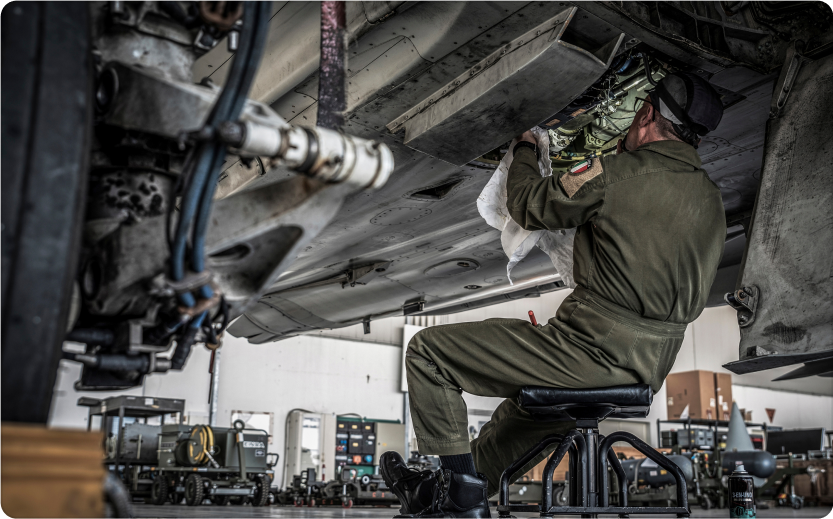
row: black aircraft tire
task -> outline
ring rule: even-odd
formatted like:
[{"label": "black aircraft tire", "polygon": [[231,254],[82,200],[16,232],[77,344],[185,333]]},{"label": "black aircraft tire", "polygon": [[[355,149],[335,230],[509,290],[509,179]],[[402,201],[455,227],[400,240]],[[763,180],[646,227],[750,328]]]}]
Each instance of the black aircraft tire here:
[{"label": "black aircraft tire", "polygon": [[124,485],[113,473],[108,471],[104,484],[105,517],[122,518],[129,518],[133,516],[130,493]]},{"label": "black aircraft tire", "polygon": [[91,142],[93,74],[90,43],[89,5],[81,2],[18,2],[2,9],[2,98],[0,117],[2,129],[2,233],[2,289],[0,331],[2,350],[2,421],[46,424],[67,328],[76,271],[81,249],[81,235],[86,201],[89,152]]},{"label": "black aircraft tire", "polygon": [[186,478],[185,485],[185,498],[187,506],[197,506],[201,504],[204,498],[204,488],[202,478],[196,474],[191,474]]},{"label": "black aircraft tire", "polygon": [[255,477],[256,488],[254,494],[251,498],[252,506],[264,506],[268,505],[269,490],[270,488],[271,480],[267,474],[260,474]]},{"label": "black aircraft tire", "polygon": [[151,487],[151,496],[150,500],[153,505],[163,505],[168,500],[169,494],[169,487],[167,477],[161,474],[159,474],[153,481]]}]

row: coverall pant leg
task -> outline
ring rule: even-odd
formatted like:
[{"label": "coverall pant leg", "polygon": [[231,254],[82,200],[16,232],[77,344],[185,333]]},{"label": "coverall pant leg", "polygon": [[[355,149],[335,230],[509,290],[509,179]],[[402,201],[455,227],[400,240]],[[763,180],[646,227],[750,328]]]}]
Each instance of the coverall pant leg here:
[{"label": "coverall pant leg", "polygon": [[[420,453],[427,455],[452,455],[472,452],[477,470],[487,477],[490,495],[497,492],[500,476],[505,468],[549,433],[567,432],[575,423],[537,422],[515,402],[518,394],[523,386],[574,388],[604,387],[645,382],[635,371],[618,367],[603,350],[576,338],[554,318],[548,324],[538,327],[520,319],[497,319],[432,327],[419,331],[410,342],[406,354],[406,367],[412,417]],[[467,407],[462,397],[463,391],[476,395],[505,398],[474,441],[469,443]],[[518,478],[546,457],[553,448],[544,452],[516,474]]]}]

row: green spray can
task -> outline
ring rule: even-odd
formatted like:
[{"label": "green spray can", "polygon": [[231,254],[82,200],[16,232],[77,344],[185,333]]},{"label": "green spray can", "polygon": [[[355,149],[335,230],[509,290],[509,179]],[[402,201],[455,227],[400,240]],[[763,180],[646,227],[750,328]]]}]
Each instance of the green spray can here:
[{"label": "green spray can", "polygon": [[728,478],[729,506],[730,518],[756,518],[756,513],[754,494],[754,482],[752,476],[746,472],[744,467],[741,463]]}]

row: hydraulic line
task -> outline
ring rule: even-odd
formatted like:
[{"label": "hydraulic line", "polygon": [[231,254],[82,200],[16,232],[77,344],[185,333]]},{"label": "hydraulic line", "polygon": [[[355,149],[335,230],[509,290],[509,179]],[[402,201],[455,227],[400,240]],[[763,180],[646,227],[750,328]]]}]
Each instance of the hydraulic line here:
[{"label": "hydraulic line", "polygon": [[[229,95],[226,102],[221,98],[218,102],[217,110],[209,118],[209,123],[214,130],[222,121],[238,119],[251,86],[261,58],[268,26],[269,2],[248,4],[249,11],[254,4],[257,10],[254,14],[252,37],[245,40],[238,51],[242,54],[235,60],[230,73],[229,81],[242,75],[239,81],[235,81],[228,86],[235,95]],[[209,144],[213,149],[213,157],[208,170],[207,181],[204,185],[197,213],[197,219],[194,225],[192,243],[192,268],[194,272],[200,272],[205,268],[204,261],[205,240],[213,198],[221,168],[225,158],[225,146],[223,142],[213,141]],[[199,297],[206,299],[211,298],[214,294],[209,286],[205,285],[199,288]],[[194,321],[193,326],[198,329],[207,317],[207,312],[203,312]],[[236,66],[239,60],[240,66]]]},{"label": "hydraulic line", "polygon": [[[244,19],[244,24],[248,23],[252,30],[251,38],[241,38],[241,45],[236,56],[227,80],[227,84],[210,115],[207,124],[211,128],[213,133],[222,121],[238,119],[246,100],[262,55],[266,36],[268,29],[269,3],[247,3],[246,11],[252,14],[251,19]],[[225,158],[225,144],[213,140],[209,145],[213,152],[208,170],[207,181],[202,188],[192,240],[192,268],[194,272],[201,272],[204,268],[204,245],[213,197],[221,167]],[[210,287],[204,285],[200,290],[200,297],[209,298],[214,295]]]},{"label": "hydraulic line", "polygon": [[[241,76],[253,76],[257,64],[250,63],[254,39],[262,41],[263,37],[258,38],[258,33],[263,31],[257,22],[262,22],[261,13],[269,9],[268,3],[247,3],[244,12],[244,26],[240,47],[233,61],[227,81],[209,115],[206,126],[209,134],[213,132],[217,124],[230,116],[235,108],[239,111],[245,101],[248,88],[243,92],[242,99],[238,99],[241,92]],[[172,253],[172,275],[176,281],[184,276],[184,257],[188,229],[196,212],[198,220],[207,218],[206,212],[210,212],[210,207],[206,208],[202,201],[205,194],[210,172],[215,164],[218,145],[210,141],[199,143],[195,150],[196,159],[193,163],[193,172],[189,179],[183,201]],[[196,250],[201,249],[192,242],[192,247]],[[201,251],[195,253],[201,255]]]},{"label": "hydraulic line", "polygon": [[202,314],[193,320],[192,319],[192,324],[199,319],[199,325],[195,326],[191,325],[187,326],[184,331],[177,340],[177,345],[171,359],[171,369],[180,370],[183,368],[195,340],[197,331],[202,323]]},{"label": "hydraulic line", "polygon": [[[228,88],[223,90],[208,120],[208,126],[214,131],[221,122],[238,118],[251,88],[262,54],[268,28],[269,2],[262,0],[254,0],[246,4],[245,9],[249,9],[255,20],[247,20],[253,28],[252,36],[242,41],[238,50],[239,58],[235,58],[228,80]],[[205,237],[217,182],[226,153],[224,143],[212,141],[209,145],[213,153],[207,175],[208,180],[202,187],[196,222],[193,229],[191,266],[195,272],[201,272],[205,267]],[[214,295],[209,286],[202,286],[200,290],[200,296],[207,299]],[[226,91],[231,92],[225,96]]]},{"label": "hydraulic line", "polygon": [[[198,194],[202,192],[206,181],[210,163],[212,157],[198,150],[198,159],[193,173],[188,180],[186,191],[182,203],[178,223],[171,250],[171,276],[174,281],[181,281],[185,275],[184,259],[187,243],[187,233],[198,207]],[[189,293],[179,295],[182,304],[188,307],[194,306],[195,302],[193,295]],[[201,143],[198,148],[206,147],[207,143]]]},{"label": "hydraulic line", "polygon": [[643,51],[642,56],[646,76],[651,85],[656,86],[657,82],[653,79],[652,75],[650,57]]},{"label": "hydraulic line", "polygon": [[[204,258],[205,240],[211,208],[211,204],[221,166],[225,158],[225,145],[213,139],[216,133],[217,125],[224,120],[237,119],[244,105],[262,55],[268,27],[268,20],[271,7],[269,2],[247,2],[244,9],[243,26],[240,43],[225,84],[210,112],[203,132],[208,140],[199,143],[194,150],[191,172],[187,180],[175,233],[171,245],[171,276],[174,281],[181,281],[185,276],[185,260],[187,245],[188,229],[192,229],[191,250],[191,268],[193,272],[201,272],[205,269]],[[192,318],[179,340],[171,362],[175,369],[181,369],[190,352],[198,331],[207,317],[207,310]],[[193,307],[196,303],[195,295],[189,292],[179,295],[180,302],[187,307]],[[213,291],[208,285],[198,288],[198,297],[206,299],[213,297]]]}]

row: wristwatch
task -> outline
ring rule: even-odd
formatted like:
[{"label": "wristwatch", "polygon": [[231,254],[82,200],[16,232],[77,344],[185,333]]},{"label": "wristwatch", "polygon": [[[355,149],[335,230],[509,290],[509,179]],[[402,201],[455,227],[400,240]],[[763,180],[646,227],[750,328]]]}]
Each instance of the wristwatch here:
[{"label": "wristwatch", "polygon": [[521,141],[517,143],[513,149],[513,155],[517,153],[518,149],[522,147],[526,147],[532,150],[536,154],[536,158],[538,156],[537,145],[529,142],[527,141]]}]

